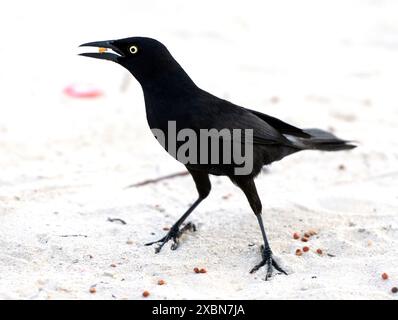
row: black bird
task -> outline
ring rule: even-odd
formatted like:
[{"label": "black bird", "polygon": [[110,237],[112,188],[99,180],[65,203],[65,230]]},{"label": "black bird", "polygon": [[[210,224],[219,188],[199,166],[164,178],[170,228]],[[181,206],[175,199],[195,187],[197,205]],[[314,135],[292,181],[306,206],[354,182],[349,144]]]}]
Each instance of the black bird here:
[{"label": "black bird", "polygon": [[[342,140],[330,133],[317,129],[300,129],[271,116],[255,111],[241,107],[219,98],[199,88],[191,79],[162,43],[154,39],[142,37],[133,37],[123,39],[85,43],[80,46],[103,48],[111,50],[100,49],[99,52],[82,53],[83,56],[108,60],[115,62],[126,68],[138,81],[142,87],[144,95],[148,123],[151,129],[161,129],[167,136],[168,122],[175,121],[177,131],[185,128],[189,128],[198,133],[201,129],[252,129],[253,135],[251,142],[253,147],[252,157],[253,165],[249,173],[237,175],[235,170],[238,166],[237,162],[214,164],[205,164],[192,162],[184,163],[189,172],[192,176],[199,194],[198,198],[188,210],[183,214],[162,239],[148,244],[161,243],[155,252],[159,252],[165,243],[173,239],[172,249],[177,249],[180,235],[190,224],[183,228],[180,227],[193,210],[209,195],[211,188],[209,174],[226,176],[243,191],[259,223],[264,243],[262,247],[262,261],[250,271],[254,272],[264,265],[267,269],[266,280],[272,275],[273,268],[282,273],[287,274],[275,261],[267,239],[261,215],[262,211],[262,205],[255,186],[254,179],[264,166],[301,150],[311,150],[334,151],[351,149],[355,147],[346,140]],[[166,150],[171,153],[164,144]]]}]

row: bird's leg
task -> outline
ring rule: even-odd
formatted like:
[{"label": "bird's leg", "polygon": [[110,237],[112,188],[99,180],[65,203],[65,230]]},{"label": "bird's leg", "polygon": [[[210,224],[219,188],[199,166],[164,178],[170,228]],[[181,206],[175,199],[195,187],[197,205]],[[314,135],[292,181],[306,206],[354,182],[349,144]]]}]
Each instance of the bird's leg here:
[{"label": "bird's leg", "polygon": [[261,214],[256,214],[259,223],[263,238],[265,244],[261,246],[262,254],[262,261],[253,268],[249,273],[253,273],[259,269],[264,266],[266,266],[267,270],[265,281],[266,280],[271,277],[273,272],[273,268],[274,268],[279,272],[284,274],[287,275],[287,274],[277,263],[273,258],[273,255],[267,239],[262,219]]},{"label": "bird's leg", "polygon": [[264,266],[267,268],[267,272],[265,280],[271,277],[273,272],[273,268],[282,273],[287,274],[276,262],[273,258],[271,249],[268,242],[265,231],[261,214],[262,210],[262,206],[261,201],[258,195],[255,184],[253,178],[248,177],[244,176],[234,176],[230,179],[239,186],[245,194],[253,211],[257,217],[258,221],[261,231],[264,243],[262,247],[262,261],[249,272],[252,273]]},{"label": "bird's leg", "polygon": [[186,219],[199,204],[201,202],[207,197],[211,190],[211,186],[208,174],[203,172],[197,171],[193,171],[188,168],[188,170],[192,176],[196,185],[199,195],[199,197],[192,205],[180,218],[171,228],[167,234],[162,238],[160,240],[145,244],[150,245],[157,243],[161,244],[154,250],[157,254],[162,248],[169,240],[174,240],[171,249],[173,250],[177,249],[179,245],[179,239],[184,232],[188,230],[196,231],[195,225],[191,223],[187,223],[185,226],[180,229],[180,227]]},{"label": "bird's leg", "polygon": [[194,202],[194,203],[174,225],[170,229],[168,233],[164,237],[159,240],[145,244],[147,246],[152,245],[156,243],[161,243],[155,250],[156,253],[159,253],[164,245],[170,240],[174,241],[171,247],[172,251],[173,250],[177,249],[179,245],[179,239],[184,232],[188,230],[196,231],[196,226],[190,222],[180,229],[181,225],[190,214],[203,199],[200,198]]}]

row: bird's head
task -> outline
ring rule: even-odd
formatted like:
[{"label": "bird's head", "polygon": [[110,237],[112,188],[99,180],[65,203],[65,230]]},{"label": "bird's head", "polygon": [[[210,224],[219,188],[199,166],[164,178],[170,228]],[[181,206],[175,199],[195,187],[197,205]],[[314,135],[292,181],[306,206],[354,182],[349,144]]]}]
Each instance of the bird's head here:
[{"label": "bird's head", "polygon": [[121,65],[130,71],[136,78],[140,82],[153,79],[153,78],[171,70],[181,68],[171,55],[166,47],[160,42],[154,39],[143,37],[132,37],[116,40],[100,41],[85,43],[79,46],[82,47],[98,47],[98,52],[82,53],[79,55],[83,56],[112,61]]}]

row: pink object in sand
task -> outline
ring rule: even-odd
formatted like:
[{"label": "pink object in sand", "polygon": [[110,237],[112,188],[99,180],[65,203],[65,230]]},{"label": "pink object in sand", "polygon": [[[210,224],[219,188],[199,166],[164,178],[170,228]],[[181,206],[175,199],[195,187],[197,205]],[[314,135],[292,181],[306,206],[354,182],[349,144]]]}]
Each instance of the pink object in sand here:
[{"label": "pink object in sand", "polygon": [[64,90],[64,92],[67,96],[75,98],[95,98],[99,97],[103,95],[103,92],[99,89],[90,86],[84,85],[68,85]]}]

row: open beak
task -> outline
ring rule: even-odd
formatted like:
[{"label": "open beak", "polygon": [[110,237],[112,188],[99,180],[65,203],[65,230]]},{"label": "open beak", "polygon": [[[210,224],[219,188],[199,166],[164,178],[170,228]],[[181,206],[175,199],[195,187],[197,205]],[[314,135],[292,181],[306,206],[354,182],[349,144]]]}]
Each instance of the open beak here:
[{"label": "open beak", "polygon": [[[80,47],[95,47],[100,48],[98,52],[85,53],[81,53],[78,55],[82,56],[91,57],[93,58],[109,60],[114,62],[118,62],[120,57],[124,57],[123,53],[115,46],[113,45],[113,41],[111,40],[109,41],[100,41],[85,43],[79,46]],[[110,52],[105,49],[110,49],[114,52]]]}]

